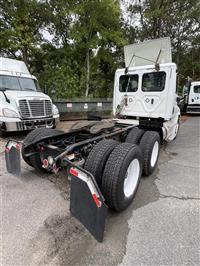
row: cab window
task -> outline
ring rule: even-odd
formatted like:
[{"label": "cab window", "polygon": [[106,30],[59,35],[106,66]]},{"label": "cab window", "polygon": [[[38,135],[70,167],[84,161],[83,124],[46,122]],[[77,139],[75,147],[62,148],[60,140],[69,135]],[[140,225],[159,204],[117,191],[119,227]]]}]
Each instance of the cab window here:
[{"label": "cab window", "polygon": [[142,91],[146,92],[150,92],[163,91],[165,87],[166,73],[164,72],[150,72],[152,73],[147,73],[143,74],[142,81]]},{"label": "cab window", "polygon": [[195,93],[200,93],[200,85],[197,85],[193,87],[194,94]]},{"label": "cab window", "polygon": [[119,91],[122,92],[136,92],[138,89],[138,75],[122,75],[121,77],[120,75],[119,86]]}]

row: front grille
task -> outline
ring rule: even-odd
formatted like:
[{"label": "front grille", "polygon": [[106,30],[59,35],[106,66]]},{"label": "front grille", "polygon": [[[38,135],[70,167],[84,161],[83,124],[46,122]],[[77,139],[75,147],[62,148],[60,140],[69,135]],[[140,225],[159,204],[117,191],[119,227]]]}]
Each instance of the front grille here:
[{"label": "front grille", "polygon": [[21,99],[23,100],[19,100],[19,106],[20,112],[23,118],[32,118],[43,117],[47,117],[52,116],[52,106],[51,101],[47,100],[31,100]]}]

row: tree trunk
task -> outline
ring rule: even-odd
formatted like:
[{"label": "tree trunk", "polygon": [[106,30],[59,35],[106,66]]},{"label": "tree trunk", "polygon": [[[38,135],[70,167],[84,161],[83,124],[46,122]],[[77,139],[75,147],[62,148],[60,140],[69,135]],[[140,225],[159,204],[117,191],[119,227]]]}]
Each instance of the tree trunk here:
[{"label": "tree trunk", "polygon": [[22,50],[23,61],[24,61],[27,67],[28,67],[28,52],[26,47],[25,46]]},{"label": "tree trunk", "polygon": [[87,48],[86,55],[86,86],[85,97],[87,98],[89,93],[90,85],[89,87],[90,77],[90,59],[89,48]]}]

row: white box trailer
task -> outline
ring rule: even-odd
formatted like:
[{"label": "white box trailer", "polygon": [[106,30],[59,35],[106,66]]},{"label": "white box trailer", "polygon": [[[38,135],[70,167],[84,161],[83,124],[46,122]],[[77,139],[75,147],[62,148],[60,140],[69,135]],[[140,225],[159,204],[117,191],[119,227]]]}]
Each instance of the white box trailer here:
[{"label": "white box trailer", "polygon": [[59,113],[57,107],[53,105],[52,101],[49,96],[41,92],[40,91],[38,82],[35,76],[31,75],[28,70],[24,62],[17,60],[0,57],[0,136],[6,135],[6,132],[15,131],[30,130],[41,127],[51,128],[55,127],[59,120]]},{"label": "white box trailer", "polygon": [[[136,193],[142,175],[149,176],[154,172],[157,164],[161,145],[165,141],[170,141],[176,138],[179,126],[180,112],[176,100],[176,65],[172,62],[169,54],[170,40],[168,39],[157,40],[128,47],[126,58],[126,68],[117,70],[115,75],[113,111],[115,118],[109,121],[83,121],[74,125],[68,133],[50,129],[37,129],[30,133],[22,143],[9,141],[6,146],[6,158],[8,171],[12,173],[20,173],[19,144],[21,144],[21,150],[24,161],[31,166],[41,172],[57,173],[61,169],[65,169],[67,175],[71,177],[70,208],[71,212],[93,235],[99,241],[103,241],[103,236],[108,207],[118,212],[122,211],[130,205]],[[150,46],[155,51],[151,54]]]}]

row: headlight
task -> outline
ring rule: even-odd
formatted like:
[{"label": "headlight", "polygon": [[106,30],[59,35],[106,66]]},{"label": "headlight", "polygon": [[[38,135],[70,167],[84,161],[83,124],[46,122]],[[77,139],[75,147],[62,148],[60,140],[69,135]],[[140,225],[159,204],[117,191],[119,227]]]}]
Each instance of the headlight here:
[{"label": "headlight", "polygon": [[57,106],[53,104],[53,115],[58,115],[59,113],[59,111],[57,107],[55,107]]},{"label": "headlight", "polygon": [[3,113],[2,111],[3,115],[3,116],[13,118],[19,118],[19,116],[16,112],[12,110],[7,108],[3,108]]}]

